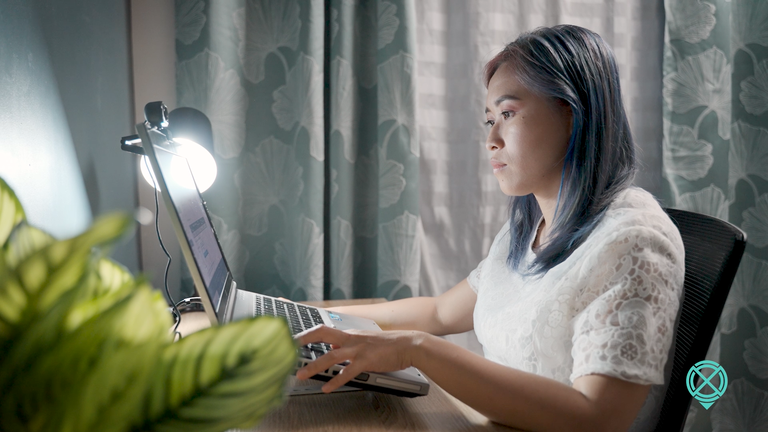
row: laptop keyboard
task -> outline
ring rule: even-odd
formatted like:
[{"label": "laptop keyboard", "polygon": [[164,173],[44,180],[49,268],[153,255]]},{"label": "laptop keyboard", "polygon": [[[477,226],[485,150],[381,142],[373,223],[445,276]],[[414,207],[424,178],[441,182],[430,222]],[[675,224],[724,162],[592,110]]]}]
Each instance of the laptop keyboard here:
[{"label": "laptop keyboard", "polygon": [[[303,331],[323,323],[323,320],[317,308],[307,306],[290,302],[285,302],[274,298],[256,295],[254,302],[254,316],[272,316],[284,318],[288,323],[293,336]],[[325,354],[331,350],[330,345],[325,343],[317,343],[299,347],[299,355],[304,358],[313,360]]]}]

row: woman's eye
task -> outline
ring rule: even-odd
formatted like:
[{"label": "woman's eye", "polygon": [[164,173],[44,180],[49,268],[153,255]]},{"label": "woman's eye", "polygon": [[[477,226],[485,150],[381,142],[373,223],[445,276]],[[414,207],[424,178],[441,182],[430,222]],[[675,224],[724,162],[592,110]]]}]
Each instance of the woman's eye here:
[{"label": "woman's eye", "polygon": [[486,126],[491,127],[496,123],[494,121],[489,119],[485,123]]},{"label": "woman's eye", "polygon": [[512,113],[509,111],[502,111],[501,114],[505,120],[511,117]]}]

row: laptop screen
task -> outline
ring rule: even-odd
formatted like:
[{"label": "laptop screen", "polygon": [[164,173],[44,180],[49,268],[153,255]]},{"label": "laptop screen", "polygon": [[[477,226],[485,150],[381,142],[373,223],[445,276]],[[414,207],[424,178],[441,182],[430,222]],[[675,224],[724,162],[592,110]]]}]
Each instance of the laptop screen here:
[{"label": "laptop screen", "polygon": [[228,269],[211,223],[198,190],[195,184],[188,164],[186,159],[155,144],[154,149],[156,157],[168,194],[178,215],[185,236],[209,298],[218,315],[220,308],[223,292],[227,281]]}]

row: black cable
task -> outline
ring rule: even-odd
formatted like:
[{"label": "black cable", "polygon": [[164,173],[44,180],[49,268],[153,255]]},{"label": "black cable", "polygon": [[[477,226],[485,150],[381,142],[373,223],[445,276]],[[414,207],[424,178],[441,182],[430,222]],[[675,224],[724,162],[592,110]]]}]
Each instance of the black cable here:
[{"label": "black cable", "polygon": [[182,299],[175,304],[178,309],[180,313],[185,312],[201,311],[204,312],[204,307],[200,297],[190,297]]},{"label": "black cable", "polygon": [[202,304],[201,298],[196,296],[195,297],[191,297],[185,298],[175,303],[177,308],[183,304]]},{"label": "black cable", "polygon": [[159,229],[159,200],[158,196],[159,192],[155,182],[154,174],[148,162],[148,158],[144,157],[144,163],[151,175],[153,183],[155,210],[155,223],[156,233],[161,247],[167,258],[167,261],[164,273],[164,286],[166,294],[172,307],[173,313],[175,320],[175,324],[173,329],[174,339],[175,341],[177,335],[181,339],[181,335],[177,330],[180,323],[181,317],[179,310],[170,293],[168,285],[168,274],[170,265],[172,261],[171,256],[164,245]]}]

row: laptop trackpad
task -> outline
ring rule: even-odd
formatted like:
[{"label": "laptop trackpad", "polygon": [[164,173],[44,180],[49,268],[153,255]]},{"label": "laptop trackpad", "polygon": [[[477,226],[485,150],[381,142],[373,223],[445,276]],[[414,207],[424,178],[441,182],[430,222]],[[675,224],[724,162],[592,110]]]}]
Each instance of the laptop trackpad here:
[{"label": "laptop trackpad", "polygon": [[330,323],[337,329],[342,330],[355,329],[359,330],[382,331],[382,329],[372,320],[344,314],[338,314],[327,310]]}]

